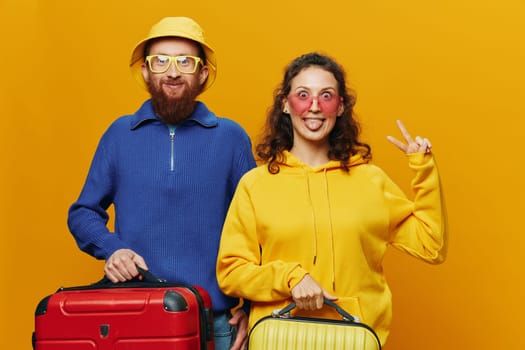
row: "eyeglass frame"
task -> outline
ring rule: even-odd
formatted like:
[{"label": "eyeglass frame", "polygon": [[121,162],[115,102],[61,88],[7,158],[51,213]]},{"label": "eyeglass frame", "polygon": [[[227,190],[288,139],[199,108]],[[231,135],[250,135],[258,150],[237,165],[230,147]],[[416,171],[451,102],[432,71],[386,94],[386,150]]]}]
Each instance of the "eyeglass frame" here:
[{"label": "eyeglass frame", "polygon": [[[201,57],[190,55],[180,55],[174,56],[159,54],[154,55],[149,55],[145,57],[145,61],[151,73],[157,74],[161,74],[167,72],[174,63],[176,70],[183,74],[195,74],[200,64],[204,66],[203,60]],[[152,69],[151,64],[151,58],[155,57],[159,57],[159,56],[163,57],[167,57],[170,61],[165,70],[161,71],[156,71]],[[189,72],[181,71],[178,64],[177,59],[181,57],[187,57],[194,59],[196,63],[193,71]]]}]

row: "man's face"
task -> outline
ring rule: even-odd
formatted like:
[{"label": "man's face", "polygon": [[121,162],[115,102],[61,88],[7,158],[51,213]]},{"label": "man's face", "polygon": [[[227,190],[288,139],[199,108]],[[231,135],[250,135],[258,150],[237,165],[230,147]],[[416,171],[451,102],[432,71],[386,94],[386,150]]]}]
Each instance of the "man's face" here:
[{"label": "man's face", "polygon": [[[157,114],[166,121],[170,123],[177,124],[188,116],[193,110],[195,98],[202,92],[202,87],[206,80],[208,75],[208,70],[206,66],[199,66],[197,70],[192,74],[179,72],[173,62],[165,73],[152,73],[145,62],[142,66],[142,73],[152,98],[153,105]],[[199,51],[197,45],[192,41],[180,38],[163,38],[155,41],[151,46],[148,55],[184,56],[184,55],[195,56],[199,57]]]}]

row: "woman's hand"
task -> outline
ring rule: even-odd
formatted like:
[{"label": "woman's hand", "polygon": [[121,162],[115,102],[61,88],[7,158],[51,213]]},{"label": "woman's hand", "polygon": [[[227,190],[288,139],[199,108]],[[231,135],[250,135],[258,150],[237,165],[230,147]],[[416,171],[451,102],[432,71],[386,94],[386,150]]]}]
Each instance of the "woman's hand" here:
[{"label": "woman's hand", "polygon": [[297,285],[293,287],[291,291],[293,300],[295,302],[298,309],[311,310],[322,309],[324,302],[324,298],[334,301],[338,299],[338,298],[330,294],[326,291],[308,274],[303,277],[303,278]]},{"label": "woman's hand", "polygon": [[403,123],[399,120],[396,120],[397,124],[406,142],[405,143],[397,139],[392,136],[387,136],[387,139],[398,148],[406,154],[417,153],[419,152],[430,153],[432,145],[428,139],[417,136],[413,140],[410,134],[406,129]]}]

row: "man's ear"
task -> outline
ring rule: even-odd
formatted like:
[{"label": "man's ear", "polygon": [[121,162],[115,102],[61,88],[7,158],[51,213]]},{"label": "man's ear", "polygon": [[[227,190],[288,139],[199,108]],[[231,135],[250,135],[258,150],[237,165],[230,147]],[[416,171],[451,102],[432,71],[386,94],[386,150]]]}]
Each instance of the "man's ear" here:
[{"label": "man's ear", "polygon": [[142,74],[143,77],[145,82],[148,83],[150,77],[149,73],[150,74],[149,70],[144,62],[141,66],[141,70]]},{"label": "man's ear", "polygon": [[200,69],[199,74],[199,81],[201,86],[203,86],[205,83],[208,77],[209,72],[207,66],[204,66]]}]

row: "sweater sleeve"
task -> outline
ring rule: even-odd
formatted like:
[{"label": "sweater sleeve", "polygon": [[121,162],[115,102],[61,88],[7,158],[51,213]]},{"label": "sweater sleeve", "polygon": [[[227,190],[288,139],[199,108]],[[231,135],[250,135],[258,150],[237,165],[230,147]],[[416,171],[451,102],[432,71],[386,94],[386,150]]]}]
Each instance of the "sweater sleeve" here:
[{"label": "sweater sleeve", "polygon": [[104,137],[100,143],[95,154],[83,188],[79,197],[76,202],[71,205],[68,212],[68,226],[78,245],[81,250],[99,259],[106,259],[115,251],[122,248],[127,248],[117,234],[112,233],[107,229],[108,215],[107,210],[112,203],[113,199],[113,190],[111,170],[106,150],[103,142]]},{"label": "sweater sleeve", "polygon": [[411,188],[414,194],[414,201],[409,201],[401,191],[392,181],[388,180],[385,187],[385,194],[389,203],[390,213],[390,242],[394,247],[424,261],[434,264],[442,263],[446,259],[447,247],[447,221],[445,205],[438,170],[432,154],[416,153],[407,155],[410,168],[414,171],[415,175],[411,183]]},{"label": "sweater sleeve", "polygon": [[230,177],[231,199],[240,180],[243,175],[250,170],[256,167],[256,163],[252,152],[252,148],[251,141],[249,137],[244,130],[240,129],[239,134],[236,138],[236,145],[233,153],[235,158],[232,162],[232,174]]},{"label": "sweater sleeve", "polygon": [[[255,215],[247,184],[244,177],[240,182],[233,199],[223,227],[217,262],[217,277],[219,285],[226,295],[240,297],[254,301],[270,301],[283,300],[290,297],[292,284],[297,283],[307,272],[297,263],[290,263],[279,260],[262,263],[260,246],[258,239]],[[271,280],[273,285],[268,285]]]}]

